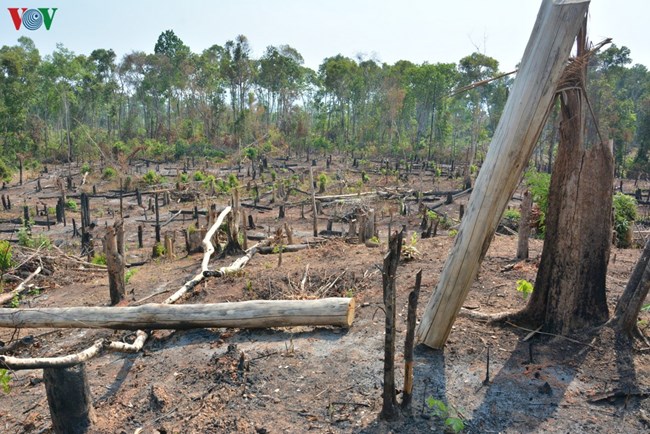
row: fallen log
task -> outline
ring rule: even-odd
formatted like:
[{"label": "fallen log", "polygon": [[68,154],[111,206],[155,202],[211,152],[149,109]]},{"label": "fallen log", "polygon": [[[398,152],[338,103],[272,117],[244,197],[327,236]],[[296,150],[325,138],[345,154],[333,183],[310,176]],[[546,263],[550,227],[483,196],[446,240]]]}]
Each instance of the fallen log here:
[{"label": "fallen log", "polygon": [[[353,321],[355,305],[353,298],[327,298],[316,300],[257,300],[240,302],[192,305],[150,304],[139,306],[115,307],[86,307],[14,309],[0,308],[0,327],[9,328],[103,328],[120,330],[164,329],[219,328],[256,328],[302,326],[330,326],[350,327]],[[74,361],[78,363],[96,355],[96,352],[89,357],[85,352],[82,358]],[[0,361],[9,360],[0,357]]]},{"label": "fallen log", "polygon": [[309,248],[309,244],[291,244],[293,245],[273,246],[265,246],[260,248],[259,251],[260,254],[266,254],[279,253],[281,247],[282,252],[291,252],[289,253],[295,252]]},{"label": "fallen log", "polygon": [[36,270],[29,275],[25,280],[18,285],[15,289],[8,293],[0,294],[0,306],[7,302],[13,299],[13,297],[18,295],[26,289],[27,289],[25,285],[38,274],[42,271],[42,267],[40,265]]}]

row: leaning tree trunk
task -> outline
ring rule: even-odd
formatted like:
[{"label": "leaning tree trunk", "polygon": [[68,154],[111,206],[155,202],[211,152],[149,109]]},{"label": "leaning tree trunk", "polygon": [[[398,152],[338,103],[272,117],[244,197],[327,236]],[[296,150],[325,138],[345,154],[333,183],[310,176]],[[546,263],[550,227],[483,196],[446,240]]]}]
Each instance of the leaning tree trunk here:
[{"label": "leaning tree trunk", "polygon": [[534,149],[553,101],[556,90],[575,38],[587,12],[589,0],[578,1],[544,0],[521,63],[519,71],[471,195],[467,211],[437,286],[428,303],[417,331],[417,341],[438,349],[443,347],[452,328],[453,323],[473,283],[504,210],[516,187]]},{"label": "leaning tree trunk", "polygon": [[[521,318],[544,325],[545,331],[564,334],[571,333],[584,328],[601,324],[607,320],[608,314],[606,299],[606,274],[610,251],[612,224],[611,218],[614,165],[612,151],[609,144],[601,141],[592,146],[585,144],[585,92],[584,87],[588,57],[579,49],[579,55],[567,68],[565,79],[559,88],[561,108],[560,140],[557,157],[551,180],[544,247],[533,294]],[[578,47],[585,47],[584,29],[578,39]]]},{"label": "leaning tree trunk", "polygon": [[618,301],[614,315],[608,324],[629,336],[643,338],[643,336],[637,326],[638,315],[644,303],[650,289],[650,240],[648,240],[640,258],[639,258],[622,296]]}]

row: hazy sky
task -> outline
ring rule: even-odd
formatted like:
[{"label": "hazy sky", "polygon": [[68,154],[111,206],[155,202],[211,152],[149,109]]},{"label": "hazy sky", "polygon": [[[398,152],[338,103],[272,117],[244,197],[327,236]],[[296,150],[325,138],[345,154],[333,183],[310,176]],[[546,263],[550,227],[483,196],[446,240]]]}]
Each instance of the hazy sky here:
[{"label": "hazy sky", "polygon": [[[24,35],[32,38],[43,55],[51,53],[58,42],[78,54],[89,54],[94,48],[112,48],[120,58],[126,53],[135,50],[151,52],[160,33],[170,28],[196,53],[214,44],[222,45],[239,34],[247,36],[257,58],[268,45],[290,44],[304,56],[306,66],[316,69],[324,58],[338,54],[354,57],[360,54],[389,64],[402,59],[418,63],[454,62],[478,49],[500,61],[500,70],[510,70],[519,62],[532,29],[541,0],[233,0],[131,0],[94,1],[68,0],[2,0],[0,11],[0,45],[14,44],[17,38]],[[593,0],[590,9],[589,35],[592,41],[597,42],[606,37],[612,37],[616,45],[630,47],[633,62],[650,66],[650,45],[646,30],[650,13],[650,0]],[[47,7],[58,7],[49,32],[44,26],[34,32],[23,28],[16,32],[7,7]]]}]

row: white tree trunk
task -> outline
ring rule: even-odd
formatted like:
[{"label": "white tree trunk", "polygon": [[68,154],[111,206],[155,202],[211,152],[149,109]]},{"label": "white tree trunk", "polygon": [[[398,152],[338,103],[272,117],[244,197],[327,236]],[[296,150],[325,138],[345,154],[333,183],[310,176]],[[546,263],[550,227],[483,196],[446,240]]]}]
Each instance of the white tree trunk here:
[{"label": "white tree trunk", "polygon": [[18,309],[4,308],[0,309],[0,327],[17,328],[102,328],[132,330],[149,329],[183,329],[209,327],[254,328],[301,326],[320,326],[327,325],[350,327],[353,321],[355,307],[354,298],[327,298],[316,300],[258,300],[241,302],[191,305],[151,304],[133,307],[83,307],[28,309]]},{"label": "white tree trunk", "polygon": [[438,284],[425,309],[417,334],[417,341],[437,349],[444,346],[456,317],[478,272],[503,212],[529,160],[553,102],[554,96],[576,36],[585,18],[589,4],[589,0],[543,0],[517,76],[468,204],[468,208]]}]

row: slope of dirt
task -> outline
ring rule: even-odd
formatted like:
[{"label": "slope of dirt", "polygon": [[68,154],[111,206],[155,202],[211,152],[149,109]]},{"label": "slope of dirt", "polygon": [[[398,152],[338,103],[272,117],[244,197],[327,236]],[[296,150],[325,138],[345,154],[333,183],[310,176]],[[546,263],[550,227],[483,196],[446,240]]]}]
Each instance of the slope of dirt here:
[{"label": "slope of dirt", "polygon": [[[617,346],[608,328],[595,337],[577,336],[570,340],[539,335],[524,343],[523,339],[529,332],[513,325],[489,326],[480,321],[459,316],[444,352],[418,347],[416,351],[413,415],[390,424],[377,419],[381,405],[384,333],[380,268],[385,251],[390,204],[369,203],[386,212],[378,217],[380,246],[373,248],[335,238],[307,250],[284,254],[279,268],[277,255],[256,255],[241,273],[220,279],[208,279],[180,301],[184,303],[228,302],[247,299],[318,298],[328,296],[355,296],[357,306],[355,322],[349,330],[329,327],[276,328],[260,330],[210,329],[154,332],[140,354],[108,353],[85,364],[98,417],[93,433],[250,433],[321,432],[372,433],[442,431],[445,425],[425,403],[430,398],[444,401],[464,420],[466,432],[646,432],[650,427],[650,354]],[[543,242],[531,239],[531,260],[514,264],[517,236],[496,235],[464,306],[472,310],[489,313],[517,310],[526,304],[516,287],[517,279],[534,280]],[[51,250],[54,273],[34,280],[43,292],[27,294],[21,301],[22,307],[108,305],[107,273],[63,258]],[[51,423],[40,370],[11,372],[11,392],[0,395],[0,424],[2,432],[49,432]],[[424,269],[419,315],[434,288],[454,239],[442,229],[436,237],[417,241],[418,258],[401,263],[398,272],[398,324],[397,379],[401,386],[407,297],[418,269]],[[156,259],[136,268],[127,286],[131,303],[166,289],[146,301],[160,302],[199,271],[201,254],[187,256],[179,249],[175,260]],[[132,340],[130,333],[99,330],[22,330],[0,330],[0,339],[6,343],[29,334],[34,336],[32,343],[15,351],[14,356],[30,357],[68,354],[89,346],[98,337]],[[612,310],[640,252],[614,249],[608,273],[608,296]],[[150,257],[151,242],[137,250],[135,227],[144,216],[131,197],[126,203],[127,246],[130,263]],[[301,239],[310,240],[311,219],[300,220],[300,207],[290,208],[286,219]],[[275,212],[254,213],[259,228],[251,232],[269,233],[282,224]],[[57,225],[48,234],[65,248],[78,249],[78,238],[71,239],[71,228]],[[414,211],[407,217],[393,217],[392,228],[406,224],[408,240],[421,221]],[[236,256],[211,260],[211,269],[232,263]],[[178,232],[191,222],[179,219],[164,229]],[[96,216],[98,228],[113,219],[105,213]],[[442,210],[457,219],[458,203]],[[95,202],[96,210],[115,207],[115,203]],[[26,198],[32,186],[10,191]],[[154,229],[146,224],[146,237],[150,240]],[[490,376],[485,382],[488,351]],[[335,222],[334,230],[346,229]],[[650,320],[648,312],[640,320]]]}]

